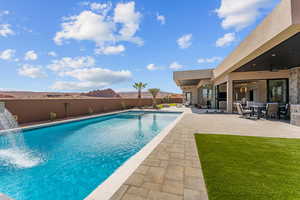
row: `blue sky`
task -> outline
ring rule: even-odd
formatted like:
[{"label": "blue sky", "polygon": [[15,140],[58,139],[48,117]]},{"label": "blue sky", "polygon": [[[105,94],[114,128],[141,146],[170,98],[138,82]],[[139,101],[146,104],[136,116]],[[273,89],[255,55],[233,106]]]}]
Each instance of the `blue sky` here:
[{"label": "blue sky", "polygon": [[48,1],[28,0],[24,3],[17,0],[3,1],[0,5],[0,90],[59,91],[85,91],[104,88],[112,88],[118,91],[131,91],[133,83],[138,81],[147,82],[149,87],[157,87],[164,91],[175,92],[181,92],[172,79],[172,71],[177,70],[192,70],[216,67],[255,27],[274,7],[280,0],[212,0],[208,1],[194,0],[185,1],[169,0],[105,1],[52,0]]}]

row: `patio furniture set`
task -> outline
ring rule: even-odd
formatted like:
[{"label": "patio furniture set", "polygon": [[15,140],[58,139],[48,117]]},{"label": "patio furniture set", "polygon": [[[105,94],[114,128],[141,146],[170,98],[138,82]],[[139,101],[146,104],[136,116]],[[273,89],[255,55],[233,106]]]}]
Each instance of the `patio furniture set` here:
[{"label": "patio furniture set", "polygon": [[236,103],[237,110],[239,115],[242,115],[243,117],[250,118],[254,117],[257,119],[263,118],[268,119],[283,119],[288,120],[290,117],[290,105],[288,104],[270,103],[266,103],[252,102],[248,101],[245,106],[240,103]]}]

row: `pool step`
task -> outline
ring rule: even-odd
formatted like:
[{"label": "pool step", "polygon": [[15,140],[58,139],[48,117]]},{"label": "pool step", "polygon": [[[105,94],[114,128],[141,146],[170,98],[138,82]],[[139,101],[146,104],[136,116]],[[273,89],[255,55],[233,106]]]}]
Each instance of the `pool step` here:
[{"label": "pool step", "polygon": [[14,199],[10,198],[7,196],[1,193],[0,194],[0,200],[12,200]]}]

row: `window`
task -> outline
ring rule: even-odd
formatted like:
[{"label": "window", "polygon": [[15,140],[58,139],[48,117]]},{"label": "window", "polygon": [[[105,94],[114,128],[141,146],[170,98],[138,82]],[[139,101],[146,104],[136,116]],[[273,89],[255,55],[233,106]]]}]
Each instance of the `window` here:
[{"label": "window", "polygon": [[282,80],[268,80],[268,101],[271,102],[284,103],[288,103],[288,80],[284,79],[280,79]]},{"label": "window", "polygon": [[186,92],[185,95],[185,99],[186,103],[191,104],[192,102],[191,103],[192,96],[191,92]]}]

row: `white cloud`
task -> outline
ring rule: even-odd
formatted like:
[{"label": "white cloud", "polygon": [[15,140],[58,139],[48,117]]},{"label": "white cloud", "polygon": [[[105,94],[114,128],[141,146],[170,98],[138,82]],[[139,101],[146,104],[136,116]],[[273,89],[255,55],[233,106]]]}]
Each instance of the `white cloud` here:
[{"label": "white cloud", "polygon": [[135,36],[136,32],[139,30],[141,15],[140,13],[135,11],[135,2],[129,2],[127,3],[118,3],[114,10],[113,15],[108,15],[108,12],[111,8],[110,4],[101,4],[93,3],[89,4],[92,10],[86,10],[82,12],[78,15],[73,16],[64,18],[64,22],[61,24],[62,30],[56,33],[54,40],[56,44],[61,45],[64,41],[72,39],[81,41],[83,40],[87,40],[95,42],[97,47],[114,46],[119,42],[125,41],[135,43],[139,45],[144,44],[141,38]]},{"label": "white cloud", "polygon": [[[158,66],[154,64],[150,64],[145,67],[150,71],[163,70],[168,67],[164,67]],[[182,68],[185,67],[177,62],[174,62],[170,64],[168,68],[172,69],[173,70],[177,70]]]},{"label": "white cloud", "polygon": [[20,75],[32,78],[40,78],[47,77],[47,74],[44,72],[43,72],[41,67],[39,66],[35,66],[27,64],[25,64],[19,69],[18,70],[19,75]]},{"label": "white cloud", "polygon": [[220,57],[214,56],[216,57],[206,58],[202,58],[198,59],[198,61],[196,62],[201,63],[214,63],[219,62],[223,59]]},{"label": "white cloud", "polygon": [[[0,24],[0,36],[5,37],[9,36],[10,35],[14,35],[15,33],[12,29],[10,24],[3,23],[5,24]],[[0,11],[0,17],[7,15],[8,15],[11,13],[7,10],[3,10],[5,11]]]},{"label": "white cloud", "polygon": [[64,40],[74,39],[75,40],[90,40],[96,42],[97,45],[101,45],[106,42],[115,40],[113,33],[113,31],[115,28],[113,23],[105,21],[105,19],[102,15],[94,13],[91,11],[83,11],[77,16],[73,16],[65,19],[65,21],[62,25],[62,31],[56,33],[54,40],[57,44],[62,44]]},{"label": "white cloud", "polygon": [[191,38],[192,40],[192,34],[188,34],[184,35],[177,40],[177,45],[178,43],[179,47],[183,49],[188,48],[192,45]]},{"label": "white cloud", "polygon": [[160,70],[164,69],[164,67],[160,67],[155,65],[156,64],[150,64],[145,67],[150,71]]},{"label": "white cloud", "polygon": [[48,52],[48,56],[55,57],[57,57],[57,53],[53,51],[49,51],[51,52]]},{"label": "white cloud", "polygon": [[230,45],[232,42],[236,41],[236,37],[235,33],[228,33],[226,34],[222,37],[217,40],[216,42],[216,46],[218,47],[222,47]]},{"label": "white cloud", "polygon": [[63,76],[68,76],[77,79],[77,81],[59,81],[55,83],[54,84],[51,88],[53,89],[60,90],[87,90],[99,88],[106,87],[110,85],[120,83],[131,80],[132,76],[132,74],[130,71],[126,70],[117,71],[113,71],[109,69],[97,68],[86,68],[84,69],[77,69],[63,73]]},{"label": "white cloud", "polygon": [[12,60],[14,58],[16,51],[17,50],[11,49],[7,49],[1,52],[0,53],[0,59],[5,60]]},{"label": "white cloud", "polygon": [[111,2],[107,3],[99,3],[93,2],[89,4],[91,10],[96,11],[104,15],[105,17],[110,10],[111,10],[112,6]]},{"label": "white cloud", "polygon": [[156,18],[161,24],[162,25],[164,25],[166,23],[166,19],[165,16],[161,15],[157,13]]},{"label": "white cloud", "polygon": [[0,36],[5,37],[10,36],[8,35],[13,35],[15,34],[13,30],[11,29],[11,25],[9,24],[0,24]]},{"label": "white cloud", "polygon": [[108,86],[108,84],[106,83],[100,83],[86,82],[68,81],[56,81],[51,87],[51,89],[58,90],[75,91],[81,91],[95,89],[99,89]]},{"label": "white cloud", "polygon": [[47,66],[49,67],[48,68],[54,71],[65,71],[71,69],[81,68],[86,67],[91,67],[95,65],[95,61],[93,57],[87,56],[82,56],[80,57],[73,57],[75,58],[69,57],[64,57],[59,60],[53,60],[51,64]]},{"label": "white cloud", "polygon": [[38,59],[38,55],[37,54],[34,50],[29,50],[31,51],[27,51],[25,54],[24,59],[27,60],[37,60]]},{"label": "white cloud", "polygon": [[9,15],[10,13],[10,11],[6,10],[2,11],[0,11],[0,17],[4,16],[5,15]]},{"label": "white cloud", "polygon": [[176,62],[172,62],[174,63],[170,64],[169,68],[175,70],[177,70],[183,68],[184,66]]},{"label": "white cloud", "polygon": [[142,15],[138,12],[135,11],[135,2],[131,1],[133,2],[123,3],[118,3],[114,11],[114,17],[113,19],[115,23],[119,23],[123,25],[121,29],[119,31],[120,37],[119,35],[118,40],[130,41],[139,45],[143,45],[143,41],[138,37],[134,37],[134,36],[139,29],[140,22],[141,18]]},{"label": "white cloud", "polygon": [[119,54],[125,51],[125,47],[122,45],[119,45],[115,46],[111,46],[103,47],[95,49],[95,53],[98,54],[110,55],[114,55]]},{"label": "white cloud", "polygon": [[236,30],[240,30],[252,24],[259,17],[261,13],[261,9],[268,7],[275,1],[271,0],[239,0],[241,1],[233,0],[221,0],[221,4],[220,8],[216,9],[216,11],[218,15],[222,20],[222,27],[225,29],[231,28],[235,28]]}]

